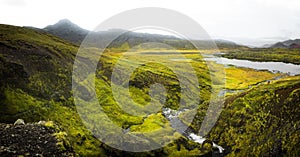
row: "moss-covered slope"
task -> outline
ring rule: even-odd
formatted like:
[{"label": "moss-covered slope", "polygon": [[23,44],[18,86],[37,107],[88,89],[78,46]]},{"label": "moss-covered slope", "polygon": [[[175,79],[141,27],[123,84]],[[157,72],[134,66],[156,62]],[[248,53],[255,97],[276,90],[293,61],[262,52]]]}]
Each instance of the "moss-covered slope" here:
[{"label": "moss-covered slope", "polygon": [[257,87],[238,95],[233,96],[227,99],[227,104],[220,117],[218,122],[210,134],[211,139],[219,142],[218,144],[225,146],[230,156],[281,156],[285,155],[290,156],[299,156],[300,151],[299,147],[300,137],[299,125],[300,121],[300,76],[290,77]]},{"label": "moss-covered slope", "polygon": [[[4,25],[0,25],[0,99],[0,122],[5,123],[13,123],[16,119],[21,118],[28,122],[36,122],[42,120],[50,120],[55,122],[67,135],[69,141],[75,152],[80,155],[109,156],[111,155],[116,156],[128,155],[139,156],[155,156],[153,155],[167,156],[171,154],[200,155],[212,150],[209,148],[200,150],[201,146],[188,140],[183,136],[175,134],[178,139],[161,149],[143,153],[132,153],[114,149],[100,142],[82,123],[74,105],[71,89],[72,85],[72,67],[78,47],[59,38],[35,29]],[[99,90],[97,93],[104,107],[107,111],[108,116],[120,126],[126,128],[134,125],[135,131],[153,130],[152,126],[157,126],[154,128],[161,128],[161,125],[171,129],[165,118],[160,113],[149,116],[149,120],[143,121],[143,117],[133,117],[118,108],[109,93],[100,93],[111,87],[107,80],[110,76],[111,68],[115,62],[114,56],[110,56],[100,62],[104,66],[104,71],[98,71],[96,84]],[[144,95],[138,100],[138,96],[136,101],[142,103],[148,101],[147,90],[144,90],[139,80],[132,80],[136,87],[132,87],[132,93]],[[202,86],[205,87],[204,93],[206,101],[209,97],[209,76],[206,72]],[[142,78],[146,78],[149,73],[140,72],[135,73]],[[174,80],[174,74],[167,75],[168,82]],[[153,76],[148,77],[151,81],[155,81],[156,74],[154,69]],[[202,71],[205,71],[206,67],[201,67]],[[157,125],[162,121],[166,124]],[[152,66],[147,66],[151,71]],[[172,100],[170,95],[169,101]],[[179,91],[171,91],[175,93]]]},{"label": "moss-covered slope", "polygon": [[95,138],[91,134],[82,124],[80,118],[77,114],[74,105],[71,92],[71,75],[73,62],[78,48],[74,45],[44,32],[29,28],[25,28],[6,25],[0,25],[0,91],[0,122],[5,123],[13,123],[16,119],[21,118],[28,122],[37,122],[41,120],[52,120],[57,124],[67,133],[67,137],[70,141],[72,146],[77,154],[91,154],[98,155],[102,154],[102,149],[99,147],[101,143]]}]

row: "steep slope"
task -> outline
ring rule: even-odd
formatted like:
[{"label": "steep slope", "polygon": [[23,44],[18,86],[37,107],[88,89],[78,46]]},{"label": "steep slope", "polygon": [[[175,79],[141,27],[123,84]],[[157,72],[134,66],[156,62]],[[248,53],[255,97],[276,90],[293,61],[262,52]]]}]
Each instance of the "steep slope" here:
[{"label": "steep slope", "polygon": [[211,132],[210,135],[211,139],[218,141],[222,145],[226,145],[225,149],[229,151],[229,155],[236,156],[300,156],[300,150],[299,146],[300,136],[299,126],[300,122],[300,79],[299,75],[294,77],[290,77],[257,87],[238,95],[228,98],[226,106],[222,113],[216,126]]},{"label": "steep slope", "polygon": [[[77,47],[65,41],[43,32],[31,29],[4,25],[0,25],[0,34],[1,36],[0,43],[1,81],[1,87],[8,86],[14,88],[20,88],[31,94],[44,98],[49,99],[58,94],[63,94],[66,98],[70,97],[70,89],[71,81],[69,77],[67,80],[66,76],[71,74],[70,72],[77,49]],[[64,80],[61,82],[56,82],[59,80]]]},{"label": "steep slope", "polygon": [[79,116],[77,114],[75,109],[71,92],[71,76],[73,61],[75,57],[78,47],[61,39],[47,33],[33,29],[6,25],[0,25],[0,91],[0,123],[12,123],[20,118],[25,120],[25,122],[37,122],[41,120],[52,120],[62,128],[67,134],[67,138],[77,154],[92,154],[97,155],[101,154],[102,150],[99,146],[100,142],[92,136],[90,132],[84,128]]}]

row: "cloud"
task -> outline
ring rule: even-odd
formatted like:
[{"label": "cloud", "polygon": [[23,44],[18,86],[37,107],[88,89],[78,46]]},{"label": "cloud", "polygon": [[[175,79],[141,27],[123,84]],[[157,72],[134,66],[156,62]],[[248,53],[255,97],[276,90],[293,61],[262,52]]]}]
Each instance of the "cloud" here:
[{"label": "cloud", "polygon": [[233,39],[248,44],[247,39],[251,39],[251,43],[256,40],[261,42],[261,38],[268,38],[277,40],[277,37],[284,38],[300,38],[300,0],[211,0],[192,0],[188,3],[184,1],[164,0],[165,1],[157,0],[146,1],[136,0],[131,0],[131,4],[126,1],[108,0],[110,1],[81,0],[76,1],[68,0],[6,0],[0,0],[0,15],[1,23],[23,26],[32,26],[41,28],[54,23],[61,19],[66,18],[86,29],[92,30],[104,20],[123,11],[143,7],[159,7],[171,9],[187,15],[196,21],[212,36],[216,36],[228,39]]},{"label": "cloud", "polygon": [[6,5],[17,7],[23,7],[27,5],[28,4],[24,1],[26,0],[2,0],[2,2]]}]

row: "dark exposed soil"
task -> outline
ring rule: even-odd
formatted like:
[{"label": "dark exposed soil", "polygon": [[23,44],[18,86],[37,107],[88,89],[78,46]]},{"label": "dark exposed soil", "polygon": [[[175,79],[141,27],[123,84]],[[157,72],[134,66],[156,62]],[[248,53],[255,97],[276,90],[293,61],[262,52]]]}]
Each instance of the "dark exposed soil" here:
[{"label": "dark exposed soil", "polygon": [[57,142],[56,138],[52,135],[55,131],[54,129],[48,128],[42,125],[36,124],[15,125],[11,124],[6,124],[0,123],[0,156],[20,156],[18,155],[25,156],[73,156],[73,151],[69,150],[63,151],[58,148],[56,144]]}]

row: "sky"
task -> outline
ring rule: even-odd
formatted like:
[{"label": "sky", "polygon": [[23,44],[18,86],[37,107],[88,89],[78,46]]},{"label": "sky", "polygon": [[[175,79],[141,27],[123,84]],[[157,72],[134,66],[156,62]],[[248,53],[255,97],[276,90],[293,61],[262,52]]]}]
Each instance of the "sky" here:
[{"label": "sky", "polygon": [[160,7],[174,10],[186,15],[198,22],[208,33],[213,39],[224,39],[233,41],[240,44],[255,46],[259,46],[270,43],[291,39],[300,38],[300,0],[180,0],[117,0],[64,0],[0,0],[0,23],[21,26],[31,26],[41,28],[55,23],[61,19],[68,19],[74,23],[85,29],[92,30],[103,21],[121,12],[137,8],[146,7]]}]

